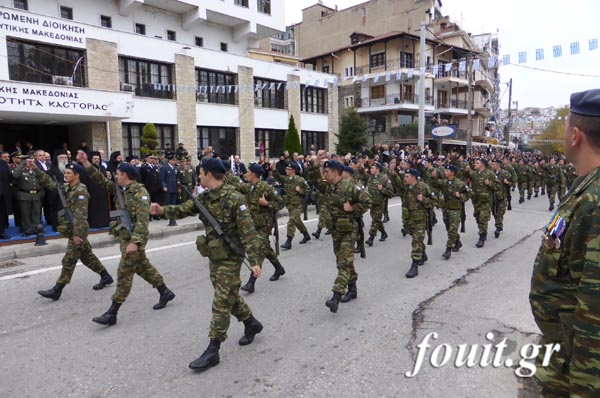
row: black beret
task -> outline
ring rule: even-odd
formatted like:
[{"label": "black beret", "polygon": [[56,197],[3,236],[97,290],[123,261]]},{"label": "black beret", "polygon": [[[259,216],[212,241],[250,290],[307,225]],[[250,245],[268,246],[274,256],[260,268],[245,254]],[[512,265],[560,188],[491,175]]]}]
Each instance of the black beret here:
[{"label": "black beret", "polygon": [[259,177],[262,176],[264,171],[262,167],[256,163],[253,163],[249,165],[249,171],[255,174]]},{"label": "black beret", "polygon": [[582,91],[584,92],[573,93],[570,97],[570,113],[586,116],[600,117],[600,89],[591,89],[593,90]]},{"label": "black beret", "polygon": [[79,175],[83,174],[84,170],[84,168],[80,165],[76,163],[69,163],[65,165],[66,170],[67,169],[72,169],[75,174],[79,174]]},{"label": "black beret", "polygon": [[221,160],[213,158],[206,158],[202,160],[201,167],[203,169],[207,172],[216,173],[223,173],[223,175],[227,171]]},{"label": "black beret", "polygon": [[325,162],[324,168],[329,168],[335,170],[339,170],[340,172],[344,171],[344,166],[341,162],[332,160]]},{"label": "black beret", "polygon": [[408,174],[412,175],[418,178],[420,175],[419,171],[413,168],[411,168],[407,171],[407,175]]},{"label": "black beret", "polygon": [[120,163],[118,167],[118,170],[122,173],[126,173],[129,178],[129,179],[133,180],[137,177],[138,172],[136,167],[128,163]]},{"label": "black beret", "polygon": [[434,161],[434,159],[430,157],[429,157],[425,159],[427,162],[433,163]]},{"label": "black beret", "polygon": [[452,165],[447,165],[449,166],[444,167],[448,170],[453,171],[451,172],[456,173],[458,170],[456,166]]},{"label": "black beret", "polygon": [[300,172],[300,168],[298,164],[294,162],[290,162],[286,164],[286,167],[288,167],[292,168],[296,172]]},{"label": "black beret", "polygon": [[482,163],[483,163],[487,168],[489,164],[487,159],[483,158],[479,158],[476,160],[478,160]]},{"label": "black beret", "polygon": [[503,162],[503,160],[499,158],[495,158],[492,162],[497,162],[495,163],[502,164]]},{"label": "black beret", "polygon": [[174,155],[173,153],[169,153],[166,157],[167,160],[171,160],[174,159]]},{"label": "black beret", "polygon": [[382,171],[384,167],[383,166],[380,162],[375,162],[374,161],[373,166],[377,167],[380,171]]},{"label": "black beret", "polygon": [[354,169],[351,168],[353,167],[348,166],[344,166],[344,167],[343,171],[347,172],[352,175],[354,174]]},{"label": "black beret", "polygon": [[225,169],[227,170],[231,170],[231,164],[229,160],[222,160],[222,163]]}]

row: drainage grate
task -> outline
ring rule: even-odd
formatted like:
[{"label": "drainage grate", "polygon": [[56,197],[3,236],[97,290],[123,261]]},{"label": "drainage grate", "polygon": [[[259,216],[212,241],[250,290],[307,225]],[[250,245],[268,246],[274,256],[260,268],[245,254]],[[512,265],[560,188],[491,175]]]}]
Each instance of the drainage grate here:
[{"label": "drainage grate", "polygon": [[15,260],[9,260],[11,261],[1,262],[0,263],[0,269],[2,269],[19,266],[20,265],[24,265],[25,263]]}]

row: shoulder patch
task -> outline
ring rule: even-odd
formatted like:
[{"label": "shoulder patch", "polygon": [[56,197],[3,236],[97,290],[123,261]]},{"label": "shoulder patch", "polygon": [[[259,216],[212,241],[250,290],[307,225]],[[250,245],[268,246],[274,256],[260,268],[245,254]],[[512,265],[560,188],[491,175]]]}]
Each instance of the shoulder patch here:
[{"label": "shoulder patch", "polygon": [[78,195],[78,200],[83,200],[86,198],[82,195]]},{"label": "shoulder patch", "polygon": [[247,206],[244,204],[243,203],[240,207],[241,212],[242,211],[246,211],[247,210]]},{"label": "shoulder patch", "polygon": [[148,200],[148,197],[146,196],[142,196],[141,199],[144,200]]}]

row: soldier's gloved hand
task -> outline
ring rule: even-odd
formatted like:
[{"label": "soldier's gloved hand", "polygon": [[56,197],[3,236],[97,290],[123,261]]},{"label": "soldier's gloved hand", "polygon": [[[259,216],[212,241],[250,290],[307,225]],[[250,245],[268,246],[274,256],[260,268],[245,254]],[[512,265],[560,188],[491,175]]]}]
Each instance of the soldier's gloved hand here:
[{"label": "soldier's gloved hand", "polygon": [[383,188],[383,187],[380,183],[377,187],[380,192]]},{"label": "soldier's gloved hand", "polygon": [[258,279],[261,275],[261,270],[260,266],[253,266],[252,268],[251,266],[252,272],[254,277]]},{"label": "soldier's gloved hand", "polygon": [[417,201],[422,202],[423,200],[423,196],[422,194],[418,194],[417,197]]},{"label": "soldier's gloved hand", "polygon": [[78,236],[74,236],[73,238],[73,242],[76,246],[80,246],[83,242],[83,240],[82,238]]}]

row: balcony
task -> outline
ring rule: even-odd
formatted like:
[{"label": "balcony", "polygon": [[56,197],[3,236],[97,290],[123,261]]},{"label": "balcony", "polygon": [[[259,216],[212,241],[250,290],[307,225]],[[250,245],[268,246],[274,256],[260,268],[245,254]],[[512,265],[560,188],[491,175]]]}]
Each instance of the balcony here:
[{"label": "balcony", "polygon": [[450,82],[455,83],[459,86],[468,86],[469,82],[468,73],[465,71],[460,71],[455,68],[447,72],[443,71],[443,67],[440,67],[437,74],[434,76],[436,80],[435,81],[435,85],[438,86],[443,85]]},{"label": "balcony", "polygon": [[438,99],[435,104],[435,113],[454,114],[461,115],[465,115],[469,112],[467,110],[468,104],[466,100],[450,99],[442,100]]},{"label": "balcony", "polygon": [[[391,133],[392,137],[396,139],[409,140],[418,140],[418,124],[410,124],[412,125],[400,126],[391,128]],[[462,129],[455,129],[453,135],[447,139],[452,140],[467,141],[468,137],[467,131]],[[432,125],[428,122],[426,122],[425,129],[425,140],[429,140],[436,139],[431,133],[432,129],[436,127]]]},{"label": "balcony", "polygon": [[[391,94],[381,98],[369,98],[371,97],[362,98],[359,106],[358,113],[363,113],[398,110],[407,110],[416,111],[419,107],[419,97],[416,95],[402,97],[399,93],[395,94]],[[427,96],[425,100],[425,108],[428,112],[433,110],[433,97]]]},{"label": "balcony", "polygon": [[[372,73],[390,71],[394,71],[399,70],[403,68],[414,68],[415,66],[414,62],[409,60],[409,61],[402,62],[399,60],[388,60],[385,64],[377,65],[376,66],[367,64],[365,65],[357,66],[355,70],[355,75],[362,75]],[[415,76],[419,72],[415,71]]]},{"label": "balcony", "polygon": [[142,97],[146,97],[168,99],[174,99],[172,85],[155,84],[149,83],[140,84],[139,85],[120,82],[121,91],[128,92],[133,92],[137,96]]}]

